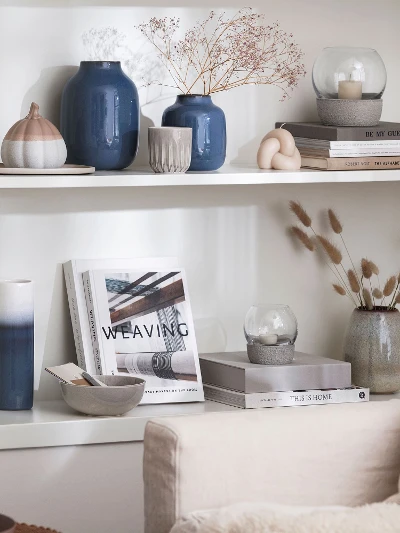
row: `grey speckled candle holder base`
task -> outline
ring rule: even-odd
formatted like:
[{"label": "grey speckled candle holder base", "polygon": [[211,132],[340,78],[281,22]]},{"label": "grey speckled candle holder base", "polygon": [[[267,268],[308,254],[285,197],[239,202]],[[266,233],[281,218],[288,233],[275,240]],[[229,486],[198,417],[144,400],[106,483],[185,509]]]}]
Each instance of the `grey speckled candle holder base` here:
[{"label": "grey speckled candle holder base", "polygon": [[317,109],[320,120],[324,125],[337,126],[363,126],[365,127],[377,125],[381,117],[383,105],[383,99],[377,99],[356,100],[350,99],[327,99],[317,98]]},{"label": "grey speckled candle holder base", "polygon": [[295,349],[294,345],[278,345],[272,346],[257,344],[247,344],[247,352],[250,362],[255,364],[270,365],[283,365],[293,363]]}]

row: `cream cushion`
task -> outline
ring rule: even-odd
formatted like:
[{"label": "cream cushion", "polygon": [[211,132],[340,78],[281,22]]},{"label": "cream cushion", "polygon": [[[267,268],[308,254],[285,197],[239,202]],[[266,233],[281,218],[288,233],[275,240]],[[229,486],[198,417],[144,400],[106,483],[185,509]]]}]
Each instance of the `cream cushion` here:
[{"label": "cream cushion", "polygon": [[381,503],[355,508],[307,508],[260,504],[240,504],[209,511],[195,512],[182,519],[172,528],[171,533],[328,533],[398,533],[400,529],[400,506],[393,504]]},{"label": "cream cushion", "polygon": [[400,470],[400,400],[390,400],[381,402],[257,410],[253,411],[237,410],[230,412],[156,419],[147,424],[145,433],[144,448],[145,518],[145,533],[169,533],[177,520],[195,510],[218,508],[240,502],[268,502],[293,505],[321,506],[332,505],[354,506],[381,501],[396,493]]}]

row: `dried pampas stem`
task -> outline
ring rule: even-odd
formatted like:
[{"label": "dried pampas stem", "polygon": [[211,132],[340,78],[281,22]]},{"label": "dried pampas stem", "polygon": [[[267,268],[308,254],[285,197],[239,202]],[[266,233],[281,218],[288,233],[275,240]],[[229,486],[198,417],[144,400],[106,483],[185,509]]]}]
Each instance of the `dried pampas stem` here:
[{"label": "dried pampas stem", "polygon": [[290,207],[291,211],[295,214],[302,224],[306,227],[311,227],[312,221],[311,219],[307,213],[299,202],[291,201],[290,202]]},{"label": "dried pampas stem", "polygon": [[321,235],[317,235],[318,239],[327,254],[331,260],[335,265],[340,265],[342,261],[342,255],[339,249],[332,243],[327,239]]},{"label": "dried pampas stem", "polygon": [[354,271],[354,270],[349,269],[347,274],[351,290],[355,293],[359,293],[361,289],[359,282],[356,275]]},{"label": "dried pampas stem", "polygon": [[383,295],[386,297],[390,296],[393,292],[396,286],[397,278],[396,276],[391,276],[386,282],[383,291]]},{"label": "dried pampas stem", "polygon": [[296,226],[291,226],[291,230],[293,233],[302,244],[310,251],[314,251],[315,247],[314,243],[311,239],[303,230]]},{"label": "dried pampas stem", "polygon": [[328,213],[328,215],[331,227],[333,231],[337,234],[341,234],[343,230],[343,228],[337,216],[333,210],[329,208]]},{"label": "dried pampas stem", "polygon": [[346,290],[341,286],[336,284],[332,284],[335,291],[335,292],[339,294],[339,295],[346,296]]},{"label": "dried pampas stem", "polygon": [[373,274],[375,274],[377,277],[379,274],[379,269],[375,263],[371,261],[369,261],[370,268]]},{"label": "dried pampas stem", "polygon": [[371,267],[370,261],[365,258],[364,257],[361,261],[361,267],[363,276],[367,279],[370,279],[373,273]]},{"label": "dried pampas stem", "polygon": [[363,291],[363,296],[366,306],[368,310],[372,310],[374,306],[373,306],[371,294],[369,290],[370,289],[364,288]]},{"label": "dried pampas stem", "polygon": [[383,298],[383,294],[381,290],[378,288],[374,288],[372,293],[374,298],[381,300]]},{"label": "dried pampas stem", "polygon": [[363,307],[363,302],[360,294],[361,288],[358,278],[354,270],[349,269],[347,273],[347,276],[351,290],[355,293],[356,293],[361,307]]}]

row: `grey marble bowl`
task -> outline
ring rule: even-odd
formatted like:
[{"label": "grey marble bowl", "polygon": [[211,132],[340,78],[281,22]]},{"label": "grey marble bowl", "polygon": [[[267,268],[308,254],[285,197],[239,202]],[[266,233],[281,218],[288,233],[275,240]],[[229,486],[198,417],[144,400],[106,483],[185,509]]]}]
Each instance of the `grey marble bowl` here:
[{"label": "grey marble bowl", "polygon": [[107,385],[107,387],[93,386],[85,386],[61,383],[61,389],[63,397],[67,404],[75,410],[88,415],[107,416],[121,415],[129,411],[138,405],[143,396],[145,387],[145,380],[131,376],[117,376],[108,375],[104,376],[95,376],[101,381]]}]

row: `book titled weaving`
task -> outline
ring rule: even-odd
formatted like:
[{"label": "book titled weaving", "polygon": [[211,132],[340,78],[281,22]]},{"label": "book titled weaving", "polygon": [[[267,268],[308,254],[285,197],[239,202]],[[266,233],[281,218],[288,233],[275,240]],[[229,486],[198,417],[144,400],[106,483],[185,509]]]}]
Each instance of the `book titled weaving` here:
[{"label": "book titled weaving", "polygon": [[203,401],[204,397],[192,316],[184,272],[179,269],[163,271],[131,270],[127,272],[109,270],[92,270],[82,273],[96,373],[101,374],[130,374],[146,379],[146,388],[142,403],[158,403]]}]

